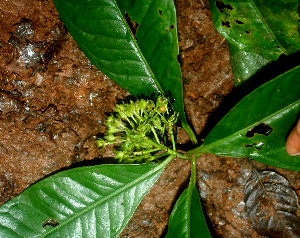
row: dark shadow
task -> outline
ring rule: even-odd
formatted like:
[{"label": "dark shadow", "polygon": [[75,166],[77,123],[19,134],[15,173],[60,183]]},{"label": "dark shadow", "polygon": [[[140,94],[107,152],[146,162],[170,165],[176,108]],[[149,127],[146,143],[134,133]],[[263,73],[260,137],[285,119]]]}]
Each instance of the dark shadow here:
[{"label": "dark shadow", "polygon": [[[186,152],[195,148],[195,145],[190,141],[184,144],[176,144],[176,149],[180,151],[184,151]],[[199,142],[199,147],[202,142],[200,141],[201,142],[197,141]],[[196,134],[194,131],[195,135],[196,135]]]}]

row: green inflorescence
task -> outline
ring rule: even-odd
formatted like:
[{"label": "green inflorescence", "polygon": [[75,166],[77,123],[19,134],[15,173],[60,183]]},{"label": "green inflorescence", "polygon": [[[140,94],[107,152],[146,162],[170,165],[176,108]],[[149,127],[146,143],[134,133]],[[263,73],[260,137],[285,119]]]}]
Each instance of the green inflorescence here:
[{"label": "green inflorescence", "polygon": [[[178,119],[178,113],[170,113],[168,106],[169,100],[163,96],[158,96],[156,103],[150,100],[146,100],[142,99],[135,102],[131,101],[127,104],[124,103],[116,105],[115,114],[108,117],[105,124],[107,127],[107,133],[103,138],[99,138],[96,142],[98,147],[103,148],[108,145],[112,144],[116,144],[115,157],[121,163],[147,163],[162,157],[168,154],[174,154],[176,150],[173,130],[174,126]],[[172,149],[167,147],[167,141],[168,133],[172,141]]]}]

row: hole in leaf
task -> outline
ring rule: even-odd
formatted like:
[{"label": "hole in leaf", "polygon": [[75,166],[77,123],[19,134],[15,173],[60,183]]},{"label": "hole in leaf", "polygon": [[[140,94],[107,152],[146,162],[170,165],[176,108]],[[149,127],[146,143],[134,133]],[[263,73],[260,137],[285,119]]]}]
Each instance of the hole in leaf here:
[{"label": "hole in leaf", "polygon": [[227,28],[231,28],[230,23],[229,21],[222,21],[222,25]]},{"label": "hole in leaf", "polygon": [[259,150],[262,149],[263,145],[264,147],[264,143],[262,142],[258,142],[260,143],[254,143],[249,145],[245,145],[245,147],[250,147],[248,148],[253,147],[254,147],[254,148]]},{"label": "hole in leaf", "polygon": [[161,10],[158,11],[160,16],[161,14],[162,16],[162,11]]},{"label": "hole in leaf", "polygon": [[239,24],[244,24],[242,21],[236,20],[236,23]]},{"label": "hole in leaf", "polygon": [[232,6],[229,4],[225,4],[221,1],[216,1],[216,6],[221,13],[225,12],[223,11],[227,9],[229,10],[233,10]]},{"label": "hole in leaf", "polygon": [[175,28],[176,27],[172,24],[170,27],[171,30]]},{"label": "hole in leaf", "polygon": [[252,34],[248,31],[245,31],[246,34],[250,34],[250,35]]},{"label": "hole in leaf", "polygon": [[254,127],[250,130],[248,130],[246,134],[246,138],[250,138],[254,137],[255,134],[259,134],[267,136],[269,136],[273,130],[270,126],[264,123],[262,123]]},{"label": "hole in leaf", "polygon": [[[131,19],[129,16],[128,12],[126,11],[125,10],[125,15],[124,17],[129,27],[131,32],[134,37],[136,36],[136,33],[139,26],[138,22],[134,21],[133,23]],[[137,42],[137,40],[135,37],[136,40]]]},{"label": "hole in leaf", "polygon": [[49,219],[42,222],[42,227],[50,226],[54,227],[60,224],[59,222],[52,218]]},{"label": "hole in leaf", "polygon": [[281,48],[279,46],[275,46],[277,48]]}]

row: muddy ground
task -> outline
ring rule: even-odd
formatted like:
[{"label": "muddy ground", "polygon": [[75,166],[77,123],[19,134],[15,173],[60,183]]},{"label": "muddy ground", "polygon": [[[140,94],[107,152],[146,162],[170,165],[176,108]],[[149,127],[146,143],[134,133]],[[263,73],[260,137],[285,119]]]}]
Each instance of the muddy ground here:
[{"label": "muddy ground", "polygon": [[[95,68],[80,50],[75,42],[65,29],[51,0],[6,0],[0,2],[0,155],[0,204],[16,196],[33,183],[52,173],[67,167],[101,163],[108,157],[112,155],[110,151],[100,154],[94,142],[98,135],[105,132],[104,122],[108,114],[113,111],[114,104],[131,95]],[[177,10],[180,54],[184,84],[184,101],[188,120],[201,140],[205,126],[223,100],[234,89],[234,84],[226,41],[213,28],[208,1],[196,0],[175,1]],[[248,159],[235,159],[206,155],[198,159],[198,186],[211,229],[216,237],[260,237],[252,228],[244,211],[243,190],[254,166],[260,169],[271,168],[254,161],[252,166]],[[187,185],[189,177],[189,162],[175,159],[163,173],[159,180],[142,201],[121,237],[162,237],[166,232],[168,217],[176,199]],[[288,179],[296,192],[300,195],[300,186],[299,173],[276,169]],[[178,128],[177,142],[184,149],[190,149],[189,139],[182,129]]]}]

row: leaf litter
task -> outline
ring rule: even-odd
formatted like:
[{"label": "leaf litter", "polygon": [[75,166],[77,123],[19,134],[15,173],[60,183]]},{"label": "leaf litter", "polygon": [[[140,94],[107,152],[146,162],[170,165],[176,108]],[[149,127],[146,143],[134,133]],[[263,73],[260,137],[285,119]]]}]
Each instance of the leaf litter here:
[{"label": "leaf litter", "polygon": [[255,230],[261,235],[271,237],[300,237],[300,220],[297,215],[299,211],[299,206],[297,194],[291,187],[289,182],[286,178],[274,171],[268,170],[259,171],[255,169],[254,170],[251,177],[246,184],[244,192],[245,211],[249,215],[251,223]]}]

